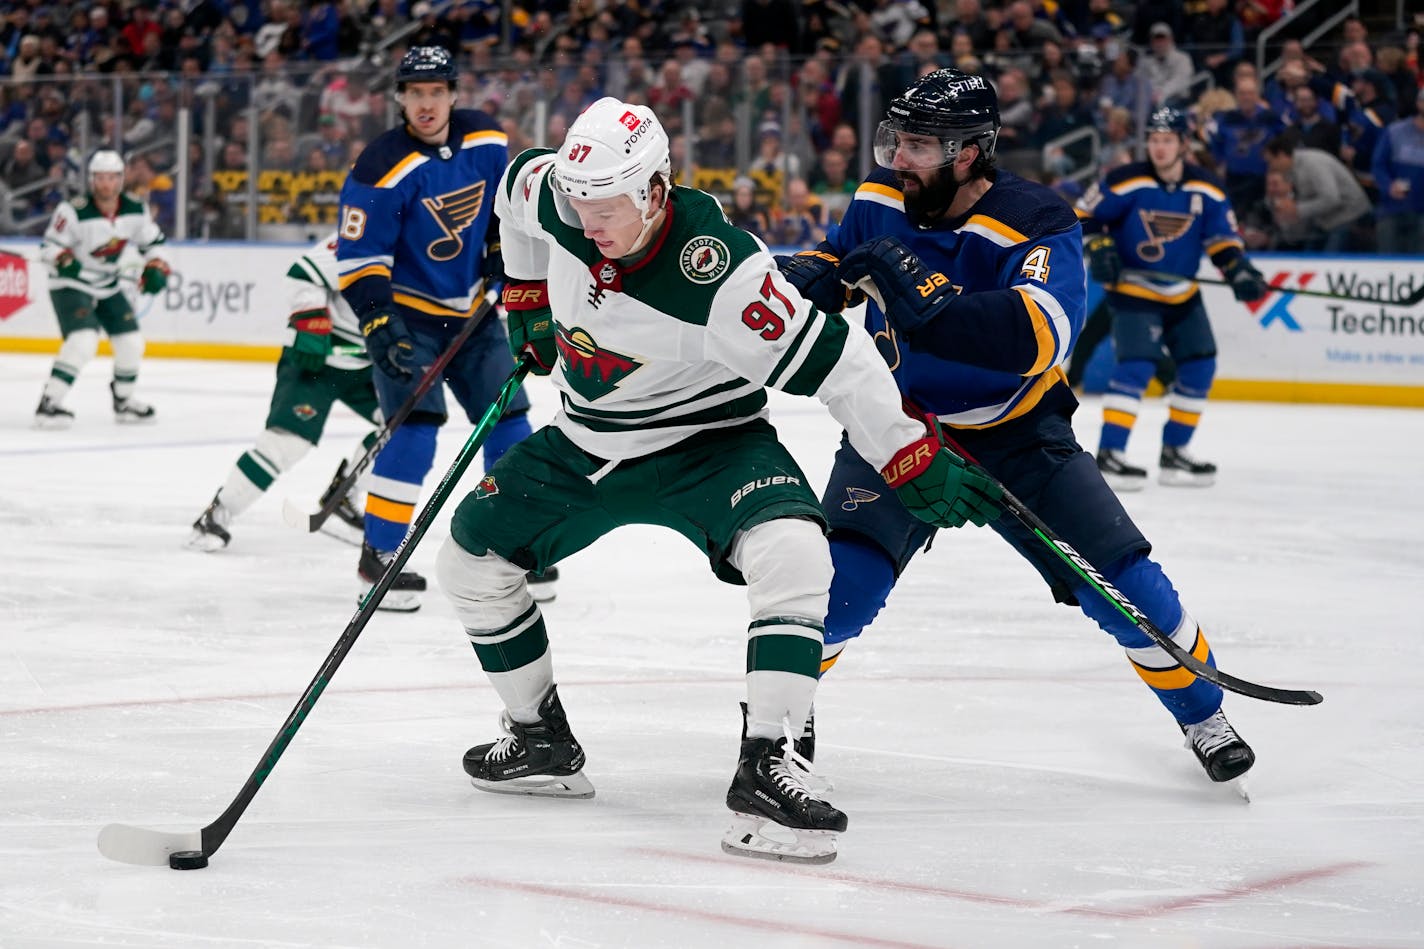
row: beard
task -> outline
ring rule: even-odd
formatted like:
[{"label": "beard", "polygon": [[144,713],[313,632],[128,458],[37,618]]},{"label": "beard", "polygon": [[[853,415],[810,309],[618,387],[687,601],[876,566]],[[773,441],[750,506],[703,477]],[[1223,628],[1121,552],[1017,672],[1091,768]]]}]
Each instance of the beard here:
[{"label": "beard", "polygon": [[[918,228],[929,227],[942,218],[953,202],[961,185],[954,177],[953,166],[944,166],[936,171],[932,180],[928,184],[916,173],[896,173],[901,184],[906,215],[912,225]],[[919,187],[907,191],[904,186],[909,181],[915,181]]]}]

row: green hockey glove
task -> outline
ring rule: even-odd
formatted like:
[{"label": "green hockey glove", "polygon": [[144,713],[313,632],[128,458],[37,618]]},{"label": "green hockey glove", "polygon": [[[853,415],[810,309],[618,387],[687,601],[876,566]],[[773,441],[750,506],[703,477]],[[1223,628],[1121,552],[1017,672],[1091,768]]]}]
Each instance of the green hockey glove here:
[{"label": "green hockey glove", "polygon": [[509,281],[504,290],[502,301],[507,311],[510,348],[516,359],[529,356],[533,364],[531,371],[537,375],[548,375],[553,369],[558,357],[557,351],[555,322],[548,301],[546,280],[522,281]]},{"label": "green hockey glove", "polygon": [[304,373],[318,373],[325,368],[327,358],[331,352],[331,319],[325,309],[294,314],[289,323],[296,332],[295,337],[289,348],[292,362]]},{"label": "green hockey glove", "polygon": [[881,472],[888,486],[894,489],[901,502],[917,518],[941,528],[960,527],[967,523],[983,526],[998,517],[1001,512],[998,502],[1004,490],[995,480],[966,465],[964,460],[943,444],[939,436],[937,423],[931,422],[935,431],[908,445],[897,453]]},{"label": "green hockey glove", "polygon": [[140,275],[140,290],[142,294],[151,295],[161,292],[167,285],[170,269],[164,261],[154,258],[146,263]]},{"label": "green hockey glove", "polygon": [[82,270],[82,265],[71,251],[67,249],[60,253],[55,262],[57,276],[63,278],[74,279],[78,278]]}]

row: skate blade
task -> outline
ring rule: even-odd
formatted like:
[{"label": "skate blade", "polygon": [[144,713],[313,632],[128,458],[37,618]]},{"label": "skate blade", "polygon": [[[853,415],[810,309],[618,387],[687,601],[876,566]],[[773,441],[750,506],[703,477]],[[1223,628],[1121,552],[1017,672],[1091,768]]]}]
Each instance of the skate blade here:
[{"label": "skate blade", "polygon": [[1249,785],[1244,775],[1230,780],[1226,783],[1240,798],[1242,802],[1247,804],[1251,803],[1251,799]]},{"label": "skate blade", "polygon": [[34,428],[40,430],[48,430],[57,431],[66,430],[72,427],[74,420],[71,418],[62,418],[36,417],[33,424]]},{"label": "skate blade", "polygon": [[[419,591],[406,591],[388,590],[385,595],[377,606],[378,611],[409,613],[417,611],[421,608],[421,595]],[[372,587],[366,586],[359,592],[356,601],[359,607]]]},{"label": "skate blade", "polygon": [[224,549],[228,544],[219,537],[207,533],[194,531],[183,545],[188,549],[206,553],[218,552]]},{"label": "skate blade", "polygon": [[1144,489],[1147,479],[1143,477],[1126,477],[1108,473],[1103,473],[1104,480],[1116,493],[1127,493],[1140,491]]},{"label": "skate blade", "polygon": [[151,414],[143,416],[137,416],[125,413],[115,415],[116,423],[124,425],[136,425],[151,424],[155,422],[156,418],[155,414]]},{"label": "skate blade", "polygon": [[767,818],[733,811],[732,824],[724,834],[721,843],[722,850],[731,855],[793,863],[820,865],[831,863],[837,856],[836,831],[798,829],[779,824]]},{"label": "skate blade", "polygon": [[542,775],[494,782],[471,777],[471,784],[478,789],[492,793],[544,797],[553,797],[577,799],[589,799],[594,797],[595,790],[592,784],[580,771],[572,775]]},{"label": "skate blade", "polygon": [[1168,469],[1159,470],[1158,480],[1161,485],[1172,487],[1191,487],[1200,488],[1213,486],[1215,479],[1215,475],[1195,475],[1185,472]]}]

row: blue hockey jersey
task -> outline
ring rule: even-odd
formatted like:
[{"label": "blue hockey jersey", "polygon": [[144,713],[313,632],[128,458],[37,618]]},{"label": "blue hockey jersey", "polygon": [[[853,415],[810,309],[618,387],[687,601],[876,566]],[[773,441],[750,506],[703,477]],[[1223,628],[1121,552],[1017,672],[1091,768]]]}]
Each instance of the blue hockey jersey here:
[{"label": "blue hockey jersey", "polygon": [[481,273],[487,242],[497,241],[498,227],[492,227],[495,189],[509,158],[507,136],[493,118],[477,110],[454,110],[451,117],[449,138],[444,146],[430,146],[411,136],[403,125],[383,133],[362,152],[343,185],[337,253],[341,292],[358,315],[393,303],[406,318],[456,319],[470,317],[482,295]]},{"label": "blue hockey jersey", "polygon": [[1150,162],[1142,160],[1113,169],[1078,200],[1075,210],[1086,233],[1106,232],[1112,236],[1126,269],[1158,272],[1161,276],[1125,275],[1114,291],[1132,297],[1168,304],[1184,303],[1199,291],[1195,277],[1203,250],[1219,268],[1243,253],[1244,244],[1220,181],[1202,167],[1187,162],[1180,183],[1168,185],[1157,177]]},{"label": "blue hockey jersey", "polygon": [[1085,320],[1085,275],[1079,226],[1070,208],[1050,189],[1000,170],[992,186],[966,216],[923,229],[915,228],[905,216],[902,191],[893,173],[880,167],[860,185],[843,218],[820,246],[840,259],[860,244],[888,235],[898,237],[930,268],[947,276],[958,293],[952,317],[933,321],[933,347],[912,348],[897,335],[873,300],[867,303],[866,324],[906,396],[950,426],[981,429],[1023,416],[1039,407],[1075,402],[1062,367]]}]

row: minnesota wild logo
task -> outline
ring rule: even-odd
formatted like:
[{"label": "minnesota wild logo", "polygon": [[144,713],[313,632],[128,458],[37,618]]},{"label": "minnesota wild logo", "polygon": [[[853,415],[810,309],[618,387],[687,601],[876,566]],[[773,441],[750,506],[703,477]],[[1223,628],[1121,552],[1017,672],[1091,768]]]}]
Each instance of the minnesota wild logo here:
[{"label": "minnesota wild logo", "polygon": [[479,481],[474,490],[473,494],[476,499],[483,499],[496,495],[500,493],[499,487],[494,477],[487,474]]},{"label": "minnesota wild logo", "polygon": [[556,344],[564,364],[563,378],[578,394],[589,401],[594,401],[614,390],[626,377],[639,368],[642,364],[625,355],[601,348],[586,331],[580,328],[567,329],[559,325],[556,340]]},{"label": "minnesota wild logo", "polygon": [[111,262],[117,259],[122,253],[127,243],[125,239],[117,237],[111,237],[106,243],[90,251],[91,256],[98,260]]}]

